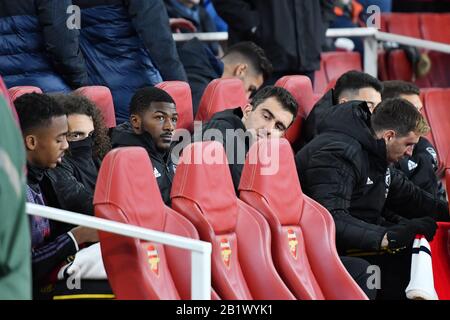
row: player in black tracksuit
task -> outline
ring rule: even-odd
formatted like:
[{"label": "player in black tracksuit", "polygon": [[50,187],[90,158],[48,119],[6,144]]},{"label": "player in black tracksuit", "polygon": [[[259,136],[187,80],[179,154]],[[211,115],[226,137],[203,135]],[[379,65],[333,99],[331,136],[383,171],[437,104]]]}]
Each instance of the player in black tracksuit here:
[{"label": "player in black tracksuit", "polygon": [[[371,252],[372,256],[364,258],[381,267],[381,281],[382,289],[379,293],[381,298],[403,298],[408,279],[411,257],[410,251],[402,248],[411,248],[413,239],[416,233],[423,233],[429,240],[433,237],[436,227],[435,223],[430,217],[441,220],[448,220],[448,203],[422,190],[406,179],[403,173],[393,168],[390,163],[395,162],[393,143],[400,136],[378,138],[374,135],[384,131],[374,131],[371,121],[371,114],[365,102],[354,101],[332,107],[318,127],[318,135],[296,154],[296,163],[300,180],[304,192],[327,208],[333,216],[336,226],[336,244],[340,254],[358,254]],[[377,107],[379,115],[373,117],[383,120],[383,111],[395,105],[397,110],[394,114],[409,112],[417,119],[420,115],[412,106],[402,99],[383,102],[384,108]],[[403,217],[392,212],[408,214]],[[393,255],[388,251],[401,251]]]}]

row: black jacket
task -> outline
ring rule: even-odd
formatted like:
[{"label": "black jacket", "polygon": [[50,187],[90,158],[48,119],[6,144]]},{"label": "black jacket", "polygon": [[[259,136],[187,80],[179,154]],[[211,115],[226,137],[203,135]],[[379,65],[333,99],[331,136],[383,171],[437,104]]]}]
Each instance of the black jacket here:
[{"label": "black jacket", "polygon": [[[311,71],[319,69],[321,48],[325,38],[326,23],[332,16],[333,2],[328,0],[234,0],[212,0],[218,13],[227,23],[229,27],[229,43],[233,44],[241,41],[252,40],[263,48],[274,66],[275,72],[292,71]],[[251,32],[256,26],[256,32]]]},{"label": "black jacket", "polygon": [[438,178],[436,174],[438,167],[437,153],[431,143],[425,138],[421,137],[416,145],[415,145],[413,153],[411,157],[406,157],[398,162],[395,167],[403,172],[406,176],[410,180],[422,189],[429,193],[438,195],[438,198],[445,199],[445,191],[441,182]]},{"label": "black jacket", "polygon": [[[237,195],[238,193],[238,188],[243,168],[243,164],[245,163],[245,158],[250,146],[250,134],[246,133],[246,129],[242,121],[243,114],[241,108],[238,108],[225,110],[217,113],[212,117],[210,121],[202,126],[202,137],[194,136],[194,141],[203,141],[214,140],[222,143],[225,149],[233,182],[235,189]],[[210,134],[205,135],[205,131],[215,129],[221,134],[219,135],[215,135],[213,131],[209,131]],[[211,136],[211,132],[215,136]]]},{"label": "black jacket", "polygon": [[162,154],[156,147],[151,137],[148,133],[140,134],[142,135],[135,134],[129,122],[126,122],[116,127],[113,131],[111,140],[113,148],[135,146],[142,147],[147,151],[153,166],[153,172],[157,181],[164,203],[170,206],[171,202],[170,197],[171,188],[176,167],[173,163],[169,152]]},{"label": "black jacket", "polygon": [[333,216],[336,226],[336,241],[338,250],[343,254],[352,249],[365,250],[379,250],[382,239],[387,230],[386,226],[401,219],[391,213],[401,209],[409,215],[405,218],[421,217],[427,214],[436,215],[440,212],[448,214],[448,205],[414,185],[399,171],[389,166],[386,159],[386,146],[384,140],[376,140],[370,125],[370,111],[364,102],[354,101],[332,107],[329,112],[329,116],[318,125],[318,135],[296,155],[296,162],[299,178],[304,192],[327,208]]},{"label": "black jacket", "polygon": [[177,47],[179,56],[187,75],[192,94],[194,117],[197,113],[201,98],[208,84],[213,80],[222,76],[224,67],[222,62],[216,58],[210,48],[196,38],[182,44]]}]

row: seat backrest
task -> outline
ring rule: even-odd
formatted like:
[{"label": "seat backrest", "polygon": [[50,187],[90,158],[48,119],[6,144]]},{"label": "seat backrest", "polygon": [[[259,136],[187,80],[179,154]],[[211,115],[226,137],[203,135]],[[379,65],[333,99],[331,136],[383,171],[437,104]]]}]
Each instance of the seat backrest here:
[{"label": "seat backrest", "polygon": [[423,39],[433,41],[445,43],[450,44],[450,14],[425,13],[420,15],[420,25],[422,37]]},{"label": "seat backrest", "polygon": [[327,83],[328,85],[328,80],[326,74],[324,62],[323,57],[323,53],[321,54],[320,69],[315,71],[314,78],[314,93],[319,95],[323,95],[326,91]]},{"label": "seat backrest", "polygon": [[335,247],[335,232],[333,220],[328,211],[314,201],[303,194],[297,176],[293,152],[285,139],[270,139],[260,141],[251,147],[246,161],[239,186],[240,198],[255,209],[266,218],[272,230],[273,244],[272,251],[275,264],[282,278],[298,299],[368,299],[348,273],[340,260]]},{"label": "seat backrest", "polygon": [[[198,234],[192,224],[176,212],[164,205],[153,171],[152,165],[145,149],[139,147],[117,148],[109,152],[103,161],[98,177],[94,198],[95,213],[98,217],[142,227],[158,231],[171,233],[185,237],[198,238]],[[190,255],[188,251],[170,248],[154,242],[149,242],[104,232],[99,232],[103,260],[110,284],[117,299],[188,299],[191,295],[185,291],[190,290],[190,284],[188,278],[190,274]]]},{"label": "seat backrest", "polygon": [[450,101],[450,89],[440,89],[438,90],[433,90],[429,91],[424,94],[424,107],[427,119],[431,128],[435,147],[438,154],[440,168],[444,168],[444,165],[450,150],[450,145],[448,142],[448,138],[450,135],[450,107],[447,102]]},{"label": "seat backrest", "polygon": [[193,130],[193,111],[191,90],[189,84],[185,82],[181,81],[166,81],[159,83],[155,86],[165,91],[173,98],[175,102],[178,115],[177,129],[186,129],[190,131]]},{"label": "seat backrest", "polygon": [[390,33],[402,35],[422,39],[421,34],[419,16],[419,14],[403,13],[391,13],[388,23],[388,32]]},{"label": "seat backrest", "polygon": [[[182,214],[195,225],[202,240],[212,243],[212,285],[222,299],[290,299],[294,298],[280,278],[272,262],[270,248],[270,230],[266,222],[255,214],[253,210],[237,199],[234,189],[224,149],[219,142],[210,141],[190,144],[184,150],[173,181],[171,196],[173,209]],[[258,273],[254,272],[257,267]]]},{"label": "seat backrest", "polygon": [[43,93],[41,89],[37,87],[33,86],[17,86],[8,89],[11,100],[14,101],[21,96],[28,93],[38,93],[42,94]]},{"label": "seat backrest", "polygon": [[215,79],[210,82],[206,88],[200,101],[199,108],[195,118],[196,121],[208,121],[216,113],[227,109],[239,107],[244,107],[248,102],[248,101],[242,81],[236,78],[221,78],[219,79]]},{"label": "seat backrest", "polygon": [[328,83],[333,79],[337,79],[343,74],[349,71],[353,70],[362,71],[362,67],[360,54],[357,52],[325,52],[321,54],[324,61],[324,65]]},{"label": "seat backrest", "polygon": [[105,121],[105,125],[109,128],[114,128],[116,125],[116,120],[115,115],[114,104],[112,96],[110,89],[104,86],[87,86],[85,87],[81,87],[74,91],[75,94],[81,95],[87,98],[93,102],[101,112]]},{"label": "seat backrest", "polygon": [[286,132],[285,137],[291,144],[296,142],[298,138],[299,139],[301,131],[303,119],[305,119],[311,110],[313,106],[313,91],[311,81],[308,77],[299,75],[294,75],[290,76],[285,76],[279,79],[274,85],[285,89],[290,92],[295,99],[298,105],[298,110],[296,118],[293,123]]},{"label": "seat backrest", "polygon": [[17,113],[10,95],[8,90],[1,76],[0,77],[0,96],[1,94],[4,98],[7,104],[11,110],[13,114],[13,116],[17,123],[19,124],[19,119]]}]

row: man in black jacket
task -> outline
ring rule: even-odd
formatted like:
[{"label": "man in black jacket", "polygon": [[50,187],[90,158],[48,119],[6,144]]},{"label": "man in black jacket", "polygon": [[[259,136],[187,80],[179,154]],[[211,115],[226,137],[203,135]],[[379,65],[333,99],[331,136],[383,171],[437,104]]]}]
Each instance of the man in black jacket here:
[{"label": "man in black jacket", "polygon": [[227,23],[229,27],[229,45],[242,41],[253,41],[264,49],[275,68],[273,76],[267,84],[273,84],[276,80],[284,75],[293,74],[305,74],[313,80],[315,70],[319,70],[321,48],[324,41],[327,22],[333,19],[333,1],[325,0],[294,0],[288,1],[270,0],[214,0],[213,3],[218,13]]},{"label": "man in black jacket", "polygon": [[243,83],[248,98],[259,89],[264,82],[270,77],[273,67],[262,49],[253,42],[244,42],[238,43],[230,47],[221,59],[217,59],[212,52],[206,45],[196,38],[195,38],[177,47],[179,55],[187,74],[192,93],[194,116],[197,112],[201,98],[208,84],[213,80],[219,78],[228,78],[232,77],[240,79]]},{"label": "man in black jacket", "polygon": [[305,144],[312,140],[317,134],[318,126],[323,119],[327,116],[327,113],[334,105],[356,100],[366,102],[371,112],[381,101],[381,97],[382,85],[380,81],[366,73],[358,71],[350,71],[343,74],[337,81],[334,89],[327,92],[315,105],[303,123],[302,133],[301,137],[304,145]]},{"label": "man in black jacket", "polygon": [[[411,182],[399,171],[391,168],[391,164],[412,153],[413,148],[421,136],[427,133],[429,129],[426,122],[413,105],[402,99],[388,99],[379,104],[372,116],[366,103],[358,101],[349,102],[330,108],[328,116],[318,125],[318,135],[296,155],[297,170],[304,192],[327,208],[333,216],[336,226],[336,244],[340,254],[362,254],[367,260],[381,267],[381,287],[379,298],[402,298],[410,275],[411,252],[412,242],[416,234],[423,234],[431,241],[436,229],[434,219],[449,220],[448,203],[422,190]],[[409,212],[407,217],[392,214],[400,209],[404,212]],[[373,256],[365,256],[368,252]]]},{"label": "man in black jacket", "polygon": [[202,136],[194,136],[194,140],[198,141],[213,140],[221,142],[225,149],[227,156],[235,189],[237,194],[240,179],[246,155],[252,143],[258,138],[271,137],[275,138],[283,136],[286,131],[293,122],[297,113],[297,104],[295,100],[289,92],[283,88],[271,86],[267,86],[261,90],[253,97],[252,102],[242,108],[230,109],[216,113],[209,122],[203,125],[201,132]]},{"label": "man in black jacket", "polygon": [[[424,190],[432,194],[437,194],[442,199],[446,198],[445,190],[437,175],[438,165],[437,152],[429,141],[424,137],[420,137],[419,141],[415,147],[411,156],[405,157],[395,164],[396,168],[401,170],[414,183]],[[423,106],[420,96],[420,91],[418,87],[412,83],[398,80],[383,81],[382,99],[395,98],[402,98],[410,102],[420,111]]]},{"label": "man in black jacket", "polygon": [[145,148],[148,153],[153,165],[153,172],[158,184],[163,199],[166,204],[170,206],[170,193],[175,170],[175,166],[172,161],[170,152],[172,141],[173,133],[176,127],[178,116],[175,103],[171,96],[163,90],[155,87],[147,87],[137,91],[133,97],[130,106],[130,121],[120,125],[113,130],[112,137],[112,144],[113,148],[130,146],[137,146]]},{"label": "man in black jacket", "polygon": [[[49,205],[50,193],[42,190],[43,182],[48,179],[47,172],[61,163],[65,151],[68,147],[66,138],[67,130],[67,117],[63,108],[48,96],[33,93],[24,95],[16,100],[15,104],[20,121],[27,157],[27,187],[26,192],[27,202],[43,205]],[[58,228],[47,219],[37,216],[29,216],[32,245],[32,269],[34,298],[47,298],[51,293],[48,286],[51,281],[51,274],[60,267],[68,257],[74,255],[78,250],[80,245],[87,242],[94,242],[98,241],[97,231],[84,227],[76,227],[69,230]],[[80,187],[77,181],[72,177],[66,175],[67,179],[59,180],[55,189],[50,190],[55,198],[67,200],[65,209],[71,210],[75,207],[80,207],[88,204],[82,199],[76,197]]]}]

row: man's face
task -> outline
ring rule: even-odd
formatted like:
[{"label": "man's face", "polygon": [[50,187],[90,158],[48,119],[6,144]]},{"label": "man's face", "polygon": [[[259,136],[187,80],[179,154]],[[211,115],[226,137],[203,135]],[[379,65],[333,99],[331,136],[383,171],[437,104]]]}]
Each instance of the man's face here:
[{"label": "man's face", "polygon": [[294,116],[288,111],[284,109],[279,101],[274,97],[270,97],[257,106],[255,110],[252,110],[252,105],[247,105],[244,109],[244,113],[243,122],[247,130],[251,132],[255,135],[255,138],[281,138],[293,121]]},{"label": "man's face", "polygon": [[175,104],[164,102],[152,102],[150,107],[142,116],[136,115],[132,115],[131,120],[133,127],[136,131],[141,133],[146,132],[150,134],[157,148],[162,152],[167,152],[170,148],[173,136],[173,131],[175,130],[178,118]]},{"label": "man's face", "polygon": [[392,163],[396,162],[400,160],[406,156],[411,156],[413,152],[414,146],[418,143],[420,136],[413,132],[409,132],[409,134],[403,137],[398,137],[393,130],[388,130],[385,134],[385,138],[387,150],[387,158],[388,162]]},{"label": "man's face", "polygon": [[423,104],[421,100],[419,95],[413,94],[403,94],[399,97],[402,98],[408,101],[414,105],[418,110],[420,112],[423,107]]},{"label": "man's face", "polygon": [[67,140],[71,142],[74,141],[78,141],[83,140],[92,135],[94,128],[93,120],[91,117],[84,114],[72,114],[68,116],[68,129]]},{"label": "man's face", "polygon": [[67,118],[65,115],[52,118],[49,126],[39,128],[34,130],[33,134],[30,134],[25,137],[25,141],[27,149],[27,159],[34,165],[44,169],[56,167],[58,163],[60,163],[65,151],[68,147],[68,143],[66,138],[68,130]]},{"label": "man's face", "polygon": [[356,100],[365,101],[367,104],[371,113],[372,113],[375,108],[381,101],[381,94],[373,88],[369,87],[365,87],[367,88],[363,88],[359,89],[357,94],[350,97],[344,97],[339,100],[339,103],[343,103],[349,101]]}]

